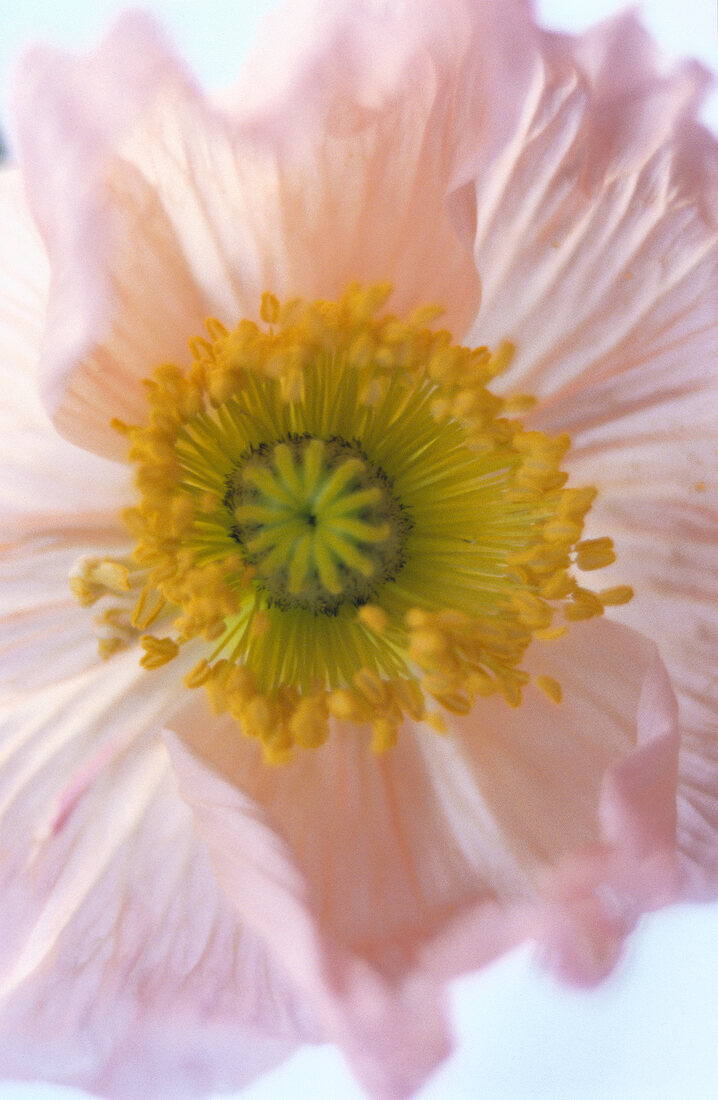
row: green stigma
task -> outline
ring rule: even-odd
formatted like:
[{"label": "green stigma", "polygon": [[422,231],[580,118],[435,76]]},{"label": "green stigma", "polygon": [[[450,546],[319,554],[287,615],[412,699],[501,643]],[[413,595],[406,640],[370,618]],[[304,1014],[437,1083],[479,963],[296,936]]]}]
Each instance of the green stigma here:
[{"label": "green stigma", "polygon": [[257,583],[264,588],[272,604],[283,608],[300,607],[315,613],[336,614],[343,604],[364,605],[375,595],[380,585],[395,576],[402,564],[405,539],[411,524],[384,471],[369,461],[358,445],[337,437],[325,440],[307,435],[295,435],[272,444],[264,444],[245,455],[230,476],[225,503],[234,521],[231,534],[257,572]]}]

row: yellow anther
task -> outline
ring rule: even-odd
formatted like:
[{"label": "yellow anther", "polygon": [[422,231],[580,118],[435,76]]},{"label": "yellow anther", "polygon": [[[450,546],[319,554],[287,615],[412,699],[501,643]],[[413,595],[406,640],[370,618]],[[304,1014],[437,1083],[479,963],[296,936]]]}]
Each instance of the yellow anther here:
[{"label": "yellow anther", "polygon": [[511,415],[520,415],[532,410],[537,405],[537,399],[531,395],[516,394],[508,397],[505,402],[504,411]]},{"label": "yellow anther", "polygon": [[559,542],[573,544],[580,536],[582,528],[580,524],[572,520],[561,517],[546,524],[544,536],[549,542]]},{"label": "yellow anther", "polygon": [[410,643],[410,652],[413,658],[420,663],[427,660],[431,661],[442,658],[449,653],[450,647],[447,638],[440,632],[436,630],[414,631],[411,636]]},{"label": "yellow anther", "polygon": [[345,721],[363,721],[366,716],[355,694],[345,689],[337,689],[328,695],[327,703],[329,711],[335,718]]},{"label": "yellow anther", "polygon": [[431,692],[433,698],[445,709],[453,713],[460,715],[465,715],[469,713],[472,707],[472,701],[471,696],[457,692],[450,694],[449,693],[439,694]]},{"label": "yellow anther", "polygon": [[213,671],[207,660],[203,658],[184,678],[185,685],[189,688],[195,688],[204,684],[211,678]]},{"label": "yellow anther", "polygon": [[498,681],[498,686],[501,693],[509,705],[515,708],[521,706],[522,698],[521,683],[514,679],[503,675]]},{"label": "yellow anther", "polygon": [[538,675],[534,681],[536,685],[552,702],[557,704],[562,701],[562,691],[561,686],[556,680],[551,677],[543,675]]},{"label": "yellow anther", "polygon": [[152,635],[143,635],[140,639],[141,645],[145,652],[139,663],[146,669],[154,669],[158,668],[174,659],[180,650],[178,645],[172,638],[158,638]]},{"label": "yellow anther", "polygon": [[416,680],[396,679],[390,683],[392,698],[397,709],[401,713],[405,713],[415,721],[422,721],[426,716],[425,703],[423,693]]},{"label": "yellow anther", "polygon": [[426,722],[433,731],[441,736],[447,735],[449,731],[449,727],[444,716],[436,711],[427,713],[425,720]]},{"label": "yellow anther", "polygon": [[519,589],[512,595],[512,602],[518,613],[520,621],[531,629],[544,629],[551,624],[552,613],[551,609],[543,599],[533,593]]},{"label": "yellow anther", "polygon": [[126,646],[121,638],[116,636],[111,637],[103,638],[98,638],[98,654],[102,660],[108,660],[117,652]]},{"label": "yellow anther", "polygon": [[430,625],[432,618],[430,614],[422,609],[414,607],[408,610],[405,617],[405,621],[408,628],[412,630],[419,630]]},{"label": "yellow anther", "polygon": [[91,570],[91,578],[94,583],[101,585],[111,591],[119,593],[128,592],[131,588],[128,568],[124,564],[104,558]]},{"label": "yellow anther", "polygon": [[290,719],[289,728],[293,741],[298,745],[305,748],[317,747],[326,741],[328,734],[328,713],[324,697],[316,698],[311,697],[300,700]]},{"label": "yellow anther", "polygon": [[166,601],[154,587],[147,585],[142,591],[133,611],[131,618],[132,625],[137,629],[144,630],[159,616],[166,605]]},{"label": "yellow anther", "polygon": [[479,670],[473,670],[466,676],[466,686],[468,691],[473,695],[478,695],[484,697],[494,694],[497,690],[497,683],[487,674]]},{"label": "yellow anther", "polygon": [[577,489],[573,488],[564,490],[558,503],[557,514],[560,518],[572,519],[581,523],[596,497],[598,491],[593,487],[585,487]]},{"label": "yellow anther", "polygon": [[548,641],[552,641],[561,637],[565,634],[567,629],[565,625],[561,625],[548,628],[544,630],[540,630],[534,631],[534,636],[537,640]]},{"label": "yellow anther", "polygon": [[278,323],[280,315],[280,305],[278,300],[275,295],[269,292],[263,292],[261,300],[260,316],[265,323],[274,325]]},{"label": "yellow anther", "polygon": [[570,621],[578,621],[588,619],[603,614],[603,603],[596,594],[588,590],[578,588],[573,596],[573,602],[564,605],[564,614],[566,619]]},{"label": "yellow anther", "polygon": [[357,689],[371,705],[376,706],[386,705],[388,698],[388,694],[387,685],[380,678],[377,673],[370,669],[361,669],[354,675],[353,682]]},{"label": "yellow anther", "polygon": [[384,634],[389,624],[389,618],[385,610],[377,605],[366,604],[359,608],[357,615],[360,621],[365,625],[374,633],[378,635]]},{"label": "yellow anther", "polygon": [[128,567],[122,563],[111,559],[86,558],[80,560],[75,566],[69,577],[69,583],[73,594],[82,606],[90,606],[103,596],[109,594],[123,594],[131,590],[130,573]]},{"label": "yellow anther", "polygon": [[243,713],[243,719],[244,731],[248,736],[262,740],[272,739],[273,727],[273,719],[272,708],[268,699],[262,695],[256,695],[246,703]]},{"label": "yellow anther", "polygon": [[541,597],[547,600],[555,600],[562,599],[570,594],[575,589],[575,583],[566,570],[559,568],[546,579],[541,582],[539,589]]},{"label": "yellow anther", "polygon": [[205,322],[205,324],[209,334],[213,341],[220,340],[220,339],[229,335],[226,327],[221,322],[214,318],[208,318]]},{"label": "yellow anther", "polygon": [[626,604],[633,598],[634,594],[633,587],[626,585],[620,585],[614,587],[602,589],[597,593],[598,598],[604,606],[617,606]]},{"label": "yellow anther", "polygon": [[372,731],[371,750],[375,753],[380,754],[385,752],[394,747],[398,738],[398,731],[399,727],[397,722],[385,717],[379,717],[372,722]]},{"label": "yellow anther", "polygon": [[581,570],[588,571],[602,568],[611,564],[616,560],[612,540],[606,537],[580,541],[576,546],[576,564]]}]

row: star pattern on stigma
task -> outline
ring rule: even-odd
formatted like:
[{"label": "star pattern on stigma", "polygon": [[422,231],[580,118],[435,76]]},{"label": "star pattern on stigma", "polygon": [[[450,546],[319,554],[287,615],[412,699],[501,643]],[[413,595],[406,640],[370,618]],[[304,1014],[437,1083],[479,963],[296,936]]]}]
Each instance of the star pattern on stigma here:
[{"label": "star pattern on stigma", "polygon": [[[109,594],[111,606],[98,619],[101,652],[107,657],[139,635],[148,671],[180,657],[187,688],[205,687],[215,710],[232,714],[244,734],[260,741],[267,761],[283,762],[296,747],[317,747],[327,739],[331,717],[368,728],[376,752],[392,747],[405,717],[444,730],[443,710],[465,715],[481,697],[499,692],[512,707],[520,705],[528,674],[521,666],[528,645],[560,636],[572,620],[590,618],[632,597],[625,585],[594,592],[580,585],[573,571],[599,569],[615,560],[610,538],[582,540],[584,518],[596,494],[592,487],[569,488],[560,465],[571,440],[525,429],[518,417],[532,405],[531,397],[499,398],[487,386],[512,361],[513,347],[464,348],[434,324],[440,311],[428,307],[403,320],[385,311],[391,288],[350,286],[338,301],[280,303],[269,292],[262,297],[261,325],[244,319],[231,331],[214,319],[207,322],[208,338],[193,337],[191,368],[163,364],[147,382],[149,414],[146,426],[114,425],[128,436],[139,501],[124,516],[137,544],[129,561],[86,559],[70,578],[74,592],[85,605]],[[538,676],[535,684],[558,704],[562,691],[554,679]]]}]

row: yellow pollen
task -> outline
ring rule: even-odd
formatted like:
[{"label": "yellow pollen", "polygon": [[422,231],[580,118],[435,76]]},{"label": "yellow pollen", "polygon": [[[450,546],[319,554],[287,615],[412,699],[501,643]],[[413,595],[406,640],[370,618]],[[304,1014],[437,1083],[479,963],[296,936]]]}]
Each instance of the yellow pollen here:
[{"label": "yellow pollen", "polygon": [[551,701],[557,704],[561,702],[562,698],[562,690],[560,684],[554,679],[547,676],[540,675],[535,678],[536,687],[537,685]]},{"label": "yellow pollen", "polygon": [[578,542],[576,546],[576,562],[579,568],[586,571],[599,569],[611,564],[616,560],[612,542],[609,538],[604,537]]},{"label": "yellow pollen", "polygon": [[87,558],[77,563],[69,578],[70,587],[75,597],[82,606],[90,606],[106,594],[118,594],[130,591],[130,571],[125,564],[107,559]]},{"label": "yellow pollen", "polygon": [[[599,569],[615,560],[610,539],[580,539],[596,489],[568,487],[561,463],[571,440],[525,429],[516,417],[534,405],[530,395],[503,400],[487,387],[511,363],[514,348],[507,342],[494,350],[456,346],[447,331],[431,327],[439,312],[430,306],[403,320],[386,311],[389,287],[351,288],[336,302],[281,302],[269,292],[262,297],[259,325],[244,319],[232,330],[210,319],[206,336],[192,338],[190,368],[162,365],[146,383],[150,413],[144,427],[122,426],[136,470],[137,504],[124,517],[137,543],[131,563],[89,559],[74,571],[70,584],[81,603],[120,596],[115,624],[105,611],[105,656],[134,636],[142,643],[142,666],[151,670],[179,658],[187,689],[204,688],[215,711],[230,713],[244,734],[259,741],[267,761],[282,762],[297,748],[318,748],[337,721],[366,728],[371,750],[384,753],[396,743],[403,721],[425,722],[439,734],[448,731],[442,712],[464,715],[491,693],[518,707],[529,676],[521,666],[530,643],[560,636],[571,621],[589,618],[632,597],[627,585],[590,592],[572,572]],[[562,688],[549,676],[536,676],[536,685],[557,704]]]}]

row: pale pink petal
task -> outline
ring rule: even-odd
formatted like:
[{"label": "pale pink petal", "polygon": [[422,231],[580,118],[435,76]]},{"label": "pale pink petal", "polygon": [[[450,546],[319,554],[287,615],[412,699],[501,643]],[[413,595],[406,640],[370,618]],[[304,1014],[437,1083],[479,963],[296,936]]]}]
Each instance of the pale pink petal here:
[{"label": "pale pink petal", "polygon": [[96,641],[92,631],[91,612],[81,609],[70,592],[68,576],[77,558],[85,554],[127,553],[127,539],[117,511],[129,500],[129,471],[70,445],[57,434],[40,403],[36,389],[37,359],[47,294],[47,256],[27,211],[19,173],[10,170],[0,173],[0,342],[4,350],[0,363],[0,463],[4,472],[0,483],[0,677],[3,687],[23,690],[80,671],[96,661]]},{"label": "pale pink petal", "polygon": [[[54,266],[43,358],[43,396],[63,435],[103,453],[122,454],[122,441],[107,428],[111,416],[137,422],[145,409],[140,381],[162,360],[187,361],[186,342],[212,313],[228,324],[257,313],[261,293],[268,288],[283,296],[337,296],[351,280],[394,283],[392,307],[402,312],[429,301],[444,305],[449,326],[461,333],[476,312],[480,287],[472,261],[454,226],[475,220],[468,180],[516,115],[536,63],[535,35],[522,3],[497,6],[455,0],[443,10],[430,3],[412,7],[411,34],[396,33],[408,10],[402,2],[379,9],[341,2],[321,13],[325,29],[305,56],[284,27],[276,46],[291,55],[282,92],[284,140],[275,148],[270,138],[276,127],[253,104],[231,117],[206,103],[146,19],[125,16],[94,57],[78,62],[46,50],[31,53],[20,72],[18,142],[31,200]],[[445,142],[449,117],[457,140]],[[505,93],[497,100],[492,89],[501,79]],[[308,124],[294,125],[296,105]],[[383,64],[375,70],[377,40]]]},{"label": "pale pink petal", "polygon": [[708,79],[698,65],[686,63],[663,75],[646,34],[631,14],[609,21],[584,38],[544,37],[545,78],[515,135],[477,186],[479,217],[474,253],[485,293],[471,338],[480,343],[512,338],[518,347],[515,363],[500,384],[509,389],[536,393],[543,399],[528,420],[530,427],[571,434],[572,446],[566,464],[574,484],[594,484],[600,492],[587,523],[586,536],[611,535],[617,547],[618,563],[600,576],[601,585],[632,584],[637,597],[618,612],[621,620],[657,639],[680,701],[683,742],[679,832],[686,859],[686,886],[694,894],[709,894],[718,887],[718,698],[713,670],[718,634],[713,579],[718,572],[718,453],[715,442],[718,425],[718,142],[695,122],[695,111]]},{"label": "pale pink petal", "polygon": [[48,295],[48,264],[46,252],[29,214],[19,173],[13,169],[0,171],[0,339],[4,353],[0,358],[0,385],[3,391],[0,406],[0,463],[4,471],[0,486],[0,516],[3,542],[45,535],[78,532],[85,525],[107,532],[121,530],[115,512],[127,499],[128,474],[126,469],[84,453],[58,436],[40,402],[37,393],[37,366]]},{"label": "pale pink petal", "polygon": [[[714,444],[718,420],[718,320],[675,338],[662,354],[642,358],[614,379],[585,388],[574,395],[575,414],[567,413],[568,397],[548,404],[533,419],[535,423],[556,423],[564,410],[564,424],[572,433],[573,445],[567,464],[576,482],[594,484],[600,490],[585,531],[588,537],[610,533],[616,545],[617,563],[602,573],[601,584],[632,584],[636,597],[620,611],[621,620],[658,639],[681,704],[682,749],[679,830],[681,848],[688,858],[686,886],[692,896],[714,896],[718,885],[718,684],[714,671],[718,640],[718,604],[715,598],[715,578],[718,574],[718,452]],[[712,308],[713,299],[704,294],[696,299],[695,311]]]},{"label": "pale pink petal", "polygon": [[[543,962],[567,981],[588,986],[604,978],[619,958],[624,940],[644,912],[675,901],[679,890],[675,845],[677,762],[679,744],[676,701],[664,667],[654,650],[644,646],[641,662],[642,682],[635,712],[637,749],[608,769],[601,785],[598,807],[599,828],[595,842],[563,857],[538,878],[538,897],[476,905],[449,922],[423,956],[426,967],[451,973],[478,966],[526,937],[539,941]],[[555,813],[562,817],[562,807],[556,802]],[[631,660],[628,646],[623,652],[624,659]]]},{"label": "pale pink petal", "polygon": [[[677,740],[674,698],[653,644],[617,624],[601,621],[574,626],[571,638],[535,648],[534,669],[562,680],[565,700],[557,707],[532,688],[517,711],[497,699],[485,700],[444,739],[419,727],[402,729],[398,747],[383,757],[372,756],[362,731],[338,727],[321,752],[304,752],[283,768],[267,769],[253,743],[238,743],[230,721],[206,729],[200,703],[171,723],[181,739],[172,750],[184,793],[213,856],[220,879],[241,916],[263,934],[309,998],[337,1042],[346,1024],[378,1068],[388,1056],[369,1034],[354,1000],[354,980],[373,989],[377,1024],[393,1035],[405,1027],[412,1059],[413,997],[435,998],[432,983],[480,965],[529,936],[550,947],[554,965],[584,982],[596,978],[595,949],[610,942],[611,952],[601,954],[603,972],[640,912],[675,896],[675,804]],[[619,923],[612,909],[592,940],[592,912],[617,898],[624,906]],[[429,1060],[442,1049],[439,1022],[431,1040],[423,1033]],[[386,1083],[386,1096],[399,1093]],[[397,1073],[392,1060],[384,1072]]]},{"label": "pale pink petal", "polygon": [[686,891],[693,897],[714,897],[718,885],[718,683],[715,673],[715,656],[718,651],[718,607],[715,597],[715,579],[718,574],[718,465],[709,447],[704,454],[717,468],[707,475],[706,487],[687,484],[682,492],[667,471],[660,477],[663,456],[671,444],[679,451],[684,427],[678,420],[672,429],[657,427],[654,469],[658,478],[650,494],[640,491],[646,475],[626,464],[623,477],[603,481],[596,477],[597,471],[611,475],[611,447],[605,451],[606,466],[596,461],[593,472],[587,455],[584,474],[602,489],[589,532],[610,530],[617,546],[618,562],[606,572],[605,583],[631,583],[635,589],[635,598],[621,610],[621,619],[660,639],[661,651],[679,697],[682,737],[679,806],[679,845],[686,858]]},{"label": "pale pink petal", "polygon": [[[503,337],[516,341],[517,356],[505,384],[552,399],[570,394],[576,408],[576,386],[605,380],[655,354],[660,359],[655,371],[662,370],[677,337],[701,334],[715,318],[715,302],[705,294],[716,268],[715,205],[703,192],[704,175],[716,172],[716,145],[690,117],[705,79],[698,67],[685,66],[668,78],[655,76],[640,89],[619,87],[610,100],[604,87],[594,89],[567,45],[560,51],[549,38],[543,82],[527,102],[523,121],[490,170],[476,182],[479,221],[473,249],[483,288],[482,306],[471,336],[474,342],[494,344]],[[622,21],[615,29],[616,39],[631,26]],[[701,157],[689,157],[692,148],[700,149]]]},{"label": "pale pink petal", "polygon": [[677,704],[666,670],[656,653],[646,672],[637,712],[638,750],[612,767],[604,779],[600,798],[601,846],[565,860],[547,882],[549,903],[539,938],[543,942],[545,960],[566,979],[580,984],[593,984],[603,978],[619,957],[623,941],[643,913],[676,900],[680,886],[675,851],[679,740]]},{"label": "pale pink petal", "polygon": [[43,1077],[116,1097],[189,1097],[238,1087],[285,1055],[298,1041],[315,1035],[314,1024],[257,936],[241,927],[220,891],[186,805],[180,800],[157,726],[173,695],[161,675],[142,672],[133,653],[113,660],[112,674],[98,668],[4,708],[0,754],[0,841],[2,848],[0,967],[0,1071],[3,1077]]},{"label": "pale pink petal", "polygon": [[[76,531],[62,531],[28,536],[14,543],[0,543],[0,697],[7,692],[25,692],[47,684],[57,683],[98,663],[98,639],[93,629],[95,609],[82,608],[70,590],[69,577],[78,560],[86,555],[102,557],[116,550],[120,557],[128,551],[128,544],[116,542],[116,532],[85,527]],[[107,665],[107,675],[112,676],[111,666]]]},{"label": "pale pink petal", "polygon": [[410,1095],[449,1050],[441,996],[435,983],[414,976],[389,984],[363,960],[335,941],[322,927],[312,894],[291,850],[264,810],[234,785],[206,768],[174,735],[167,735],[184,796],[195,814],[198,831],[209,847],[216,873],[242,924],[246,922],[260,933],[275,956],[280,959],[322,1023],[326,1037],[340,1044],[357,1074],[372,1096],[393,1100]]},{"label": "pale pink petal", "polygon": [[[175,61],[168,59],[155,26],[144,18],[127,16],[119,23],[115,34],[96,55],[79,61],[40,47],[27,56],[17,83],[18,145],[32,210],[44,238],[53,267],[41,364],[41,394],[52,415],[66,398],[68,409],[57,418],[60,429],[84,447],[123,457],[127,443],[108,426],[113,415],[135,423],[145,410],[140,381],[161,361],[185,356],[187,335],[200,329],[208,310],[201,292],[189,276],[173,231],[151,185],[134,166],[111,155],[137,122],[148,101],[162,100],[167,127],[173,128],[172,111],[189,91],[188,82]],[[84,362],[83,382],[68,387],[68,376],[81,358]],[[69,432],[65,420],[80,425]],[[98,389],[105,399],[98,408]]]},{"label": "pale pink petal", "polygon": [[[430,93],[432,115],[426,127],[427,144],[444,143],[450,194],[490,160],[514,125],[536,68],[538,35],[525,0],[507,0],[499,6],[488,0],[445,0],[441,5],[425,0],[396,0],[380,5],[368,0],[292,0],[265,17],[251,55],[234,91],[234,101],[245,125],[263,140],[297,146],[309,133],[311,142],[344,132],[359,135],[364,127],[395,111],[397,102],[409,92],[421,102]],[[424,97],[416,85],[425,83]],[[499,85],[503,96],[494,95]]]}]

